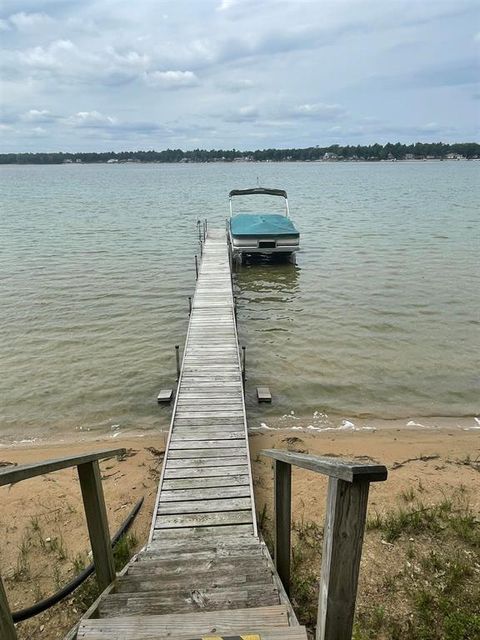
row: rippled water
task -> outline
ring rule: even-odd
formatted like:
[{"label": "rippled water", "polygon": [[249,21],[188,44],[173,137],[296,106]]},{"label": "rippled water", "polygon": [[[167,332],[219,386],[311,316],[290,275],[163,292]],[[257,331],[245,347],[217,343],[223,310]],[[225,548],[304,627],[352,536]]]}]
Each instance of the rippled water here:
[{"label": "rippled water", "polygon": [[[0,438],[3,442],[91,430],[116,432],[167,426],[169,413],[154,401],[160,386],[174,381],[174,344],[183,342],[188,321],[188,298],[194,286],[195,221],[206,216],[211,225],[224,226],[229,188],[260,184],[288,189],[292,217],[302,232],[302,249],[295,264],[252,264],[239,268],[236,276],[241,342],[247,345],[247,397],[249,414],[254,421],[265,415],[324,413],[347,417],[472,416],[478,414],[480,305],[479,230],[480,164],[472,162],[343,164],[92,165],[2,167],[1,243]],[[254,387],[261,382],[271,387],[275,402],[269,408],[255,404]]]}]

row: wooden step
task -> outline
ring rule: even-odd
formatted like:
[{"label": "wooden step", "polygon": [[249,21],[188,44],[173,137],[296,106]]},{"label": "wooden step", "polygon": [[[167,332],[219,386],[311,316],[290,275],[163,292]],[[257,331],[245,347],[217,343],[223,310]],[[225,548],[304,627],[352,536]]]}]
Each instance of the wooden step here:
[{"label": "wooden step", "polygon": [[244,547],[237,545],[233,547],[224,546],[212,547],[208,545],[195,547],[190,546],[166,547],[162,549],[153,549],[149,548],[137,557],[137,564],[158,560],[174,560],[180,562],[187,561],[192,562],[196,562],[200,560],[212,560],[218,558],[234,557],[238,558],[249,557],[261,558],[263,555],[262,547],[258,544],[249,544]]},{"label": "wooden step", "polygon": [[134,575],[127,574],[118,578],[114,588],[117,593],[153,593],[158,594],[178,592],[195,589],[209,588],[242,587],[246,585],[258,586],[263,585],[268,588],[273,585],[273,577],[269,568],[261,568],[257,570],[247,570],[234,574],[199,574],[192,576],[185,574],[177,576],[161,576],[147,572]]},{"label": "wooden step", "polygon": [[166,577],[177,577],[183,575],[198,575],[206,573],[222,572],[226,573],[261,570],[261,568],[267,566],[266,560],[263,558],[243,556],[241,557],[217,557],[210,559],[193,561],[187,558],[181,563],[179,558],[157,560],[153,559],[149,562],[141,563],[133,563],[129,568],[127,575],[140,575],[153,574]]},{"label": "wooden step", "polygon": [[232,535],[239,536],[243,535],[247,538],[253,538],[253,528],[252,524],[238,524],[234,525],[214,526],[192,526],[181,529],[155,529],[153,537],[153,542],[159,545],[163,544],[167,541],[191,540],[197,543],[201,541],[205,542],[215,538],[222,539],[226,536]]},{"label": "wooden step", "polygon": [[[191,632],[177,632],[173,635],[169,632],[160,635],[153,630],[147,629],[140,629],[137,636],[134,629],[131,636],[129,627],[125,626],[117,630],[117,627],[110,626],[110,623],[116,620],[116,618],[106,619],[108,626],[97,629],[91,629],[76,637],[86,640],[133,640],[134,638],[140,640],[202,640],[202,637],[197,635],[193,637]],[[227,631],[230,637],[238,637],[242,638],[256,635],[262,640],[308,640],[306,629],[302,626],[288,627],[282,628],[278,627],[269,629],[263,628],[246,628],[243,624],[242,628]],[[121,619],[136,621],[137,617]],[[214,638],[218,637],[218,632],[215,632]]]},{"label": "wooden step", "polygon": [[138,556],[138,562],[150,556],[170,558],[173,556],[182,555],[212,553],[220,556],[237,555],[234,553],[243,554],[250,551],[254,553],[259,549],[263,548],[258,539],[252,535],[240,536],[230,536],[226,535],[222,537],[201,538],[197,540],[188,537],[184,539],[183,537],[175,539],[154,541],[149,545],[143,553]]},{"label": "wooden step", "polygon": [[[260,633],[263,640],[269,640],[266,631],[276,628],[288,627],[288,614],[285,605],[276,605],[267,607],[205,612],[143,616],[126,616],[101,619],[86,619],[80,622],[77,639],[96,640],[178,640],[181,633],[184,638],[197,638],[207,634],[235,634]],[[296,636],[283,636],[291,640]],[[305,635],[298,637],[303,639]],[[276,637],[270,636],[272,640]]]},{"label": "wooden step", "polygon": [[155,583],[151,583],[152,592],[134,593],[116,593],[108,595],[100,602],[99,613],[101,617],[112,616],[151,615],[155,614],[189,612],[202,611],[231,610],[256,606],[267,606],[280,604],[279,594],[272,583],[268,586],[264,584],[254,585],[245,583],[240,586],[229,586],[214,588],[191,588],[175,591],[170,589],[163,593],[155,589]]}]

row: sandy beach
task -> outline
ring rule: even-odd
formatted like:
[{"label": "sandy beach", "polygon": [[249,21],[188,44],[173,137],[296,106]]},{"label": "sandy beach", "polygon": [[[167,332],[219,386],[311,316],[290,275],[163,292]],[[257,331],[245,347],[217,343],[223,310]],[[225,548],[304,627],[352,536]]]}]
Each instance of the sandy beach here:
[{"label": "sandy beach", "polygon": [[[368,513],[382,512],[392,506],[402,493],[410,489],[422,491],[426,502],[435,500],[460,488],[467,493],[473,509],[480,514],[480,495],[478,491],[480,440],[478,432],[450,429],[424,430],[403,428],[372,431],[308,433],[283,430],[252,433],[250,439],[257,512],[267,528],[271,522],[272,506],[272,463],[260,454],[262,449],[275,448],[382,462],[389,468],[388,481],[372,485]],[[75,575],[77,558],[88,558],[89,545],[76,470],[71,469],[1,488],[0,538],[4,541],[0,549],[1,570],[12,609],[19,609],[51,593]],[[157,435],[124,439],[83,441],[78,443],[2,448],[0,455],[0,465],[20,464],[100,449],[126,447],[127,455],[121,460],[113,459],[102,462],[101,467],[111,533],[117,529],[140,496],[146,499],[133,527],[138,549],[147,539],[163,455],[166,434]],[[293,520],[323,522],[326,479],[311,472],[296,470],[293,476]],[[81,614],[71,596],[65,605],[57,605],[49,611],[19,625],[19,638],[59,638]]]}]

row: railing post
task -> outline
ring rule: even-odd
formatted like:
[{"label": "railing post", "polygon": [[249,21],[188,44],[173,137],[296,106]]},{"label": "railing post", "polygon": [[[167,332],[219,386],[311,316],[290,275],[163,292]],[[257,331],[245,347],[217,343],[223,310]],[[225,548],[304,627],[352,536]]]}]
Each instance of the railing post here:
[{"label": "railing post", "polygon": [[195,256],[195,264],[196,278],[198,281],[198,258],[196,254]]},{"label": "railing post", "polygon": [[320,582],[316,640],[344,640],[352,636],[353,622],[359,571],[368,500],[369,481],[348,482],[334,477],[329,478]]},{"label": "railing post", "polygon": [[275,537],[274,560],[277,571],[288,596],[290,592],[290,569],[291,547],[291,465],[276,459],[275,464],[274,491],[275,517]]},{"label": "railing post", "polygon": [[0,638],[3,640],[17,640],[17,636],[10,609],[8,604],[8,600],[2,580],[0,576]]},{"label": "railing post", "polygon": [[189,305],[189,315],[191,315],[192,309],[192,297],[190,296],[188,297]]},{"label": "railing post", "polygon": [[105,503],[98,460],[78,465],[78,471],[93,557],[99,587],[102,592],[116,577]]}]

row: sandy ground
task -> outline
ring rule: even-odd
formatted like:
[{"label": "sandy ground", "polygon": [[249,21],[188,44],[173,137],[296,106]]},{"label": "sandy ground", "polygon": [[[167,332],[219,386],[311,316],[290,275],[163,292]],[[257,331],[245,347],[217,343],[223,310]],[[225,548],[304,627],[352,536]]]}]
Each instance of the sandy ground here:
[{"label": "sandy ground", "polygon": [[[480,514],[480,494],[478,490],[480,451],[480,432],[442,429],[434,431],[402,428],[358,432],[312,433],[285,431],[254,432],[250,438],[257,513],[271,518],[272,496],[272,465],[270,460],[260,455],[260,450],[274,447],[318,454],[341,456],[384,463],[389,469],[388,481],[371,486],[369,512],[388,509],[401,492],[411,487],[425,491],[426,500],[432,500],[462,485],[469,494],[472,506]],[[75,560],[81,557],[87,559],[89,544],[76,470],[68,469],[0,489],[0,572],[3,577],[11,608],[15,610],[32,603],[54,591],[76,574]],[[25,448],[1,448],[0,465],[21,464],[101,449],[125,447],[128,453],[123,460],[111,459],[101,463],[103,481],[111,532],[116,530],[140,496],[144,496],[145,502],[133,527],[140,548],[147,539],[161,465],[165,439],[163,435],[104,441],[99,440],[65,445],[47,445]],[[327,480],[317,474],[296,469],[293,475],[293,518],[323,522]],[[67,598],[67,607],[59,605],[19,626],[19,638],[60,638],[80,615],[72,598]]]},{"label": "sandy ground", "polygon": [[[442,429],[433,431],[402,428],[352,432],[328,432],[311,434],[303,432],[270,432],[251,435],[250,440],[256,498],[257,513],[261,513],[266,504],[267,514],[271,514],[273,481],[272,461],[259,454],[262,449],[279,448],[320,455],[331,455],[376,462],[387,465],[389,475],[387,481],[370,485],[369,510],[381,512],[391,506],[393,498],[411,487],[428,490],[429,499],[435,500],[441,495],[462,485],[472,490],[471,503],[480,513],[480,494],[478,490],[480,455],[480,432]],[[327,480],[321,475],[298,469],[293,471],[292,492],[292,518],[323,522]]]}]

